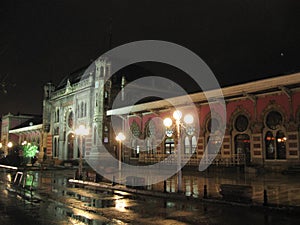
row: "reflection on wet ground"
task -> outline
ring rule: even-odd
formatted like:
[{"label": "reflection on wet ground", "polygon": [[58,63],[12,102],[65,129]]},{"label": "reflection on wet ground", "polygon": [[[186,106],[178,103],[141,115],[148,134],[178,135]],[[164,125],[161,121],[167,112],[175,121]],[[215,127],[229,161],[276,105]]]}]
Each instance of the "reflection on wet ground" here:
[{"label": "reflection on wet ground", "polygon": [[[250,208],[236,206],[220,205],[196,202],[171,200],[145,196],[140,196],[120,191],[106,190],[86,188],[68,183],[68,178],[72,178],[74,174],[74,170],[48,171],[41,173],[38,171],[32,171],[28,173],[28,181],[12,186],[14,175],[1,169],[0,174],[1,195],[0,202],[0,212],[3,214],[0,220],[0,224],[18,225],[23,224],[89,224],[93,225],[104,224],[192,224],[219,224],[223,225],[254,224],[258,225],[262,224],[266,225],[289,224],[300,224],[300,218],[282,213],[257,211]],[[213,187],[218,183],[214,179],[206,178],[200,178],[193,175],[185,176],[184,181],[186,195],[201,196],[202,192],[201,188],[205,179],[207,185]],[[176,178],[171,178],[168,181],[168,191],[175,192],[177,187],[173,185]],[[208,192],[212,195],[217,194],[217,188],[210,188]],[[220,178],[219,183],[228,181],[229,177]],[[161,184],[157,184],[153,189],[159,189]]]},{"label": "reflection on wet ground", "polygon": [[[220,192],[220,184],[231,184],[248,185],[252,186],[253,194],[253,202],[257,204],[262,204],[264,191],[265,190],[267,191],[268,201],[271,204],[280,206],[281,205],[300,206],[300,188],[299,175],[285,175],[278,173],[256,174],[246,174],[242,172],[236,171],[212,170],[212,171],[203,173],[187,171],[183,173],[182,189],[186,196],[198,197],[202,198],[204,194],[204,184],[207,187],[208,197],[215,198],[221,198]],[[177,176],[175,175],[167,180],[166,187],[166,192],[177,192]],[[151,186],[153,190],[163,191],[163,182]]]}]

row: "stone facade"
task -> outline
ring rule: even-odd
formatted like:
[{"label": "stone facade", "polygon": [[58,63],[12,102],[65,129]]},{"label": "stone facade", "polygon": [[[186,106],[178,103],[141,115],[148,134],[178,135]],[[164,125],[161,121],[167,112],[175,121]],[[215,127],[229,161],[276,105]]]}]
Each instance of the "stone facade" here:
[{"label": "stone facade", "polygon": [[47,157],[53,159],[58,163],[62,161],[78,159],[80,157],[79,138],[75,131],[80,125],[84,125],[89,130],[89,134],[82,138],[83,144],[82,157],[89,156],[97,153],[97,146],[108,143],[110,138],[108,129],[109,123],[105,115],[106,111],[110,104],[111,92],[111,80],[106,78],[110,76],[111,66],[109,61],[105,58],[100,58],[88,67],[82,69],[68,76],[56,87],[49,83],[44,87],[43,116],[43,130],[46,134],[44,140]]}]

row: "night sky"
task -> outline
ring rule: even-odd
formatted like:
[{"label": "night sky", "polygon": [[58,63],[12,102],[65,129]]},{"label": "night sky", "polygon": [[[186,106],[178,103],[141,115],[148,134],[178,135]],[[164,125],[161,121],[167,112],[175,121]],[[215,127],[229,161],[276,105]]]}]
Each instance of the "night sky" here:
[{"label": "night sky", "polygon": [[19,113],[42,114],[42,105],[43,85],[51,80],[56,85],[68,74],[84,65],[88,64],[109,49],[109,31],[112,30],[111,48],[133,41],[151,39],[170,41],[181,45],[193,51],[203,59],[215,74],[222,87],[261,78],[300,71],[300,0],[186,0],[182,1],[174,0],[110,0],[105,1],[97,0],[1,0],[0,5],[0,77],[2,82],[7,84],[7,93],[1,92],[0,97],[1,106],[0,114]]}]

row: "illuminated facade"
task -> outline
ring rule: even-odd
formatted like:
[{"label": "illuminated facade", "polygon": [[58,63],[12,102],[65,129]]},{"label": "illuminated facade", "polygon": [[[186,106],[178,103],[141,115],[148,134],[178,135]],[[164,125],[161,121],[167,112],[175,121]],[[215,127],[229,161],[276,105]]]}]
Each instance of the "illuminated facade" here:
[{"label": "illuminated facade", "polygon": [[[219,117],[217,112],[211,112],[203,93],[197,93],[189,95],[197,106],[201,132],[195,133],[184,132],[180,138],[182,148],[182,152],[193,153],[192,158],[185,158],[184,153],[181,159],[186,160],[187,164],[197,166],[203,157],[205,149],[211,136],[210,132],[211,120],[211,113],[213,113],[217,126],[226,126],[225,135],[219,152],[212,164],[222,166],[230,166],[241,165],[247,168],[256,167],[265,167],[277,170],[300,163],[299,140],[300,118],[300,74],[296,73],[247,83],[228,87],[222,89],[226,105],[227,116],[226,121]],[[172,115],[174,109],[167,101],[162,100],[142,104],[128,112],[128,108],[109,110],[108,116],[125,116],[130,128],[125,131],[127,149],[124,146],[125,161],[129,162],[134,161],[141,163],[154,163],[163,160],[171,154],[175,153],[178,140],[175,135],[169,136],[165,135],[163,141],[154,139],[166,130],[161,123],[150,119],[158,116],[163,119]],[[176,107],[188,111],[188,106],[184,105],[185,95],[176,100]]]},{"label": "illuminated facade", "polygon": [[111,68],[110,62],[105,57],[97,60],[90,66],[77,71],[64,78],[57,87],[50,83],[44,86],[43,119],[43,132],[47,134],[43,140],[46,150],[47,158],[51,158],[58,163],[67,160],[77,160],[80,158],[79,137],[76,136],[75,131],[81,124],[89,129],[89,135],[83,137],[83,145],[84,147],[82,151],[83,157],[87,156],[91,157],[93,154],[97,155],[97,149],[100,145],[109,143],[109,122],[105,116],[106,110],[110,103],[111,89],[111,80],[104,83],[105,77],[109,76]]},{"label": "illuminated facade", "polygon": [[[43,149],[42,138],[43,133],[42,132],[42,116],[36,115],[30,115],[24,114],[14,115],[10,113],[2,117],[1,142],[2,148],[6,156],[11,147],[7,144],[10,143],[13,145],[20,145],[24,141],[36,144],[39,148],[39,150]],[[42,157],[42,152],[39,156]]]}]

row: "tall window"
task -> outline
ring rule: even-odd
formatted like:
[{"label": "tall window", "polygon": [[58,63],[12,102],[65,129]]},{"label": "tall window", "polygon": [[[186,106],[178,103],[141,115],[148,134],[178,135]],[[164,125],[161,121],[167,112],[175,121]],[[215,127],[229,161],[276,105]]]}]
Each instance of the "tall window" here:
[{"label": "tall window", "polygon": [[68,124],[69,128],[72,128],[73,126],[73,112],[71,111],[68,116]]},{"label": "tall window", "polygon": [[93,130],[93,142],[95,146],[97,143],[97,127],[95,126]]},{"label": "tall window", "polygon": [[80,113],[80,117],[81,119],[84,115],[84,104],[85,103],[81,102]]},{"label": "tall window", "polygon": [[55,118],[55,122],[59,122],[59,108],[56,109]]},{"label": "tall window", "polygon": [[251,161],[250,144],[250,138],[248,134],[239,134],[234,137],[235,144],[235,154],[239,162],[243,162],[247,164],[248,165]]},{"label": "tall window", "polygon": [[286,159],[286,142],[287,138],[285,136],[284,132],[280,130],[279,130],[276,135],[276,153],[277,159]]},{"label": "tall window", "polygon": [[195,153],[197,146],[197,140],[196,136],[193,136],[192,139],[192,153]]},{"label": "tall window", "polygon": [[174,139],[170,138],[167,138],[165,141],[164,148],[165,146],[165,153],[168,154],[174,154],[175,148],[174,148],[175,146]]},{"label": "tall window", "polygon": [[265,145],[266,155],[266,159],[275,159],[275,138],[272,133],[273,132],[268,131],[266,134],[265,139]]},{"label": "tall window", "polygon": [[103,77],[104,75],[104,69],[102,65],[100,68],[100,77]]},{"label": "tall window", "polygon": [[190,154],[191,152],[191,144],[189,138],[190,137],[185,137],[184,142],[184,153],[186,154]]},{"label": "tall window", "polygon": [[53,142],[54,148],[53,157],[58,157],[59,153],[59,137],[54,137],[54,144]]},{"label": "tall window", "polygon": [[156,128],[154,122],[151,120],[149,120],[145,128],[146,140],[146,149],[147,153],[151,153],[154,154],[156,153],[155,138]]},{"label": "tall window", "polygon": [[283,120],[282,116],[279,112],[275,111],[270,111],[272,112],[269,112],[266,118],[266,125],[268,129],[265,136],[265,155],[266,159],[286,159],[286,141],[287,139],[285,133],[282,129],[284,129],[283,126]]},{"label": "tall window", "polygon": [[133,121],[130,128],[132,135],[133,136],[131,142],[131,155],[132,157],[136,157],[138,156],[137,147],[138,146],[137,143],[137,139],[140,135],[140,129],[136,121]]}]

